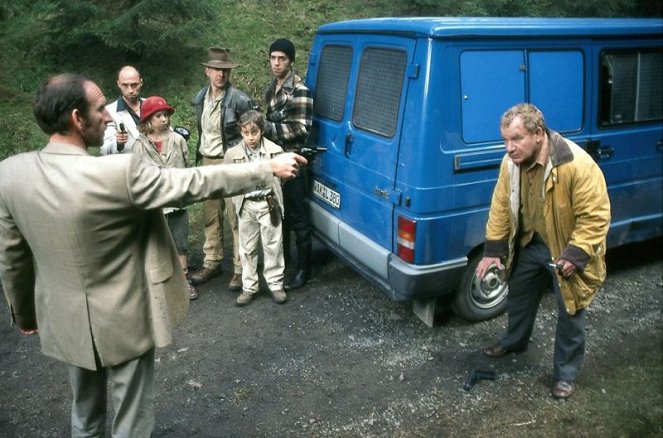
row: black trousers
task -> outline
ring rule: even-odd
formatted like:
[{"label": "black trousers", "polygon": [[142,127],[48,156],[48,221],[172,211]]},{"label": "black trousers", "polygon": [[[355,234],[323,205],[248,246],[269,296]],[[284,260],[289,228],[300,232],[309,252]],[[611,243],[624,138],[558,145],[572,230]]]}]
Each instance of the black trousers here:
[{"label": "black trousers", "polygon": [[307,187],[307,173],[306,169],[300,169],[300,172],[296,178],[285,182],[283,186],[284,206],[283,236],[284,242],[284,253],[287,263],[290,255],[290,232],[294,231],[297,251],[297,271],[302,270],[309,274],[311,267],[312,241],[312,234],[309,208],[306,201]]},{"label": "black trousers", "polygon": [[575,315],[568,315],[562,298],[557,278],[552,268],[547,265],[552,261],[549,249],[537,234],[526,247],[517,249],[514,265],[509,281],[509,291],[507,307],[508,313],[508,329],[500,342],[506,350],[521,351],[526,350],[532,333],[537,311],[544,291],[549,288],[553,289],[558,306],[558,312],[553,363],[553,380],[575,380],[579,373],[584,359],[585,345],[586,309],[578,309]]}]

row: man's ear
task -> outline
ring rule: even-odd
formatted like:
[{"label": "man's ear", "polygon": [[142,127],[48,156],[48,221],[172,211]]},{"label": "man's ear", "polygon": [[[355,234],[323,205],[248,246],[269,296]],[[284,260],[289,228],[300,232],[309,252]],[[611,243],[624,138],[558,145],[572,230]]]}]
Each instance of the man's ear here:
[{"label": "man's ear", "polygon": [[82,112],[78,109],[73,109],[71,112],[70,123],[72,128],[74,128],[79,131],[83,131],[84,122],[84,118]]}]

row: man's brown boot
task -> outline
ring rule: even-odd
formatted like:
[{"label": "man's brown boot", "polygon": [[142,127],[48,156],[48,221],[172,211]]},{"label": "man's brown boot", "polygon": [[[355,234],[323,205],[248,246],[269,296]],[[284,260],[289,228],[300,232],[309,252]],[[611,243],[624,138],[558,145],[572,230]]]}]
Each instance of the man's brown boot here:
[{"label": "man's brown boot", "polygon": [[221,265],[220,264],[214,268],[208,268],[206,267],[196,273],[191,275],[191,282],[193,285],[197,285],[205,283],[214,277],[221,275],[222,271]]},{"label": "man's brown boot", "polygon": [[241,273],[234,273],[232,277],[228,286],[228,289],[233,292],[237,292],[241,290],[243,286]]}]

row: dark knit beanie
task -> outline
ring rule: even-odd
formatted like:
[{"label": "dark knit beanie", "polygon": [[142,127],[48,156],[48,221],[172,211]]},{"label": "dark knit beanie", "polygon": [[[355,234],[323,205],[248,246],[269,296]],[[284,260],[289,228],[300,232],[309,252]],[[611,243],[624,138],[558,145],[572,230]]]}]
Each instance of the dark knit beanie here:
[{"label": "dark knit beanie", "polygon": [[288,56],[289,60],[293,63],[295,62],[295,48],[293,43],[289,39],[281,38],[274,41],[271,45],[269,49],[270,57],[272,52],[279,51],[284,52]]}]

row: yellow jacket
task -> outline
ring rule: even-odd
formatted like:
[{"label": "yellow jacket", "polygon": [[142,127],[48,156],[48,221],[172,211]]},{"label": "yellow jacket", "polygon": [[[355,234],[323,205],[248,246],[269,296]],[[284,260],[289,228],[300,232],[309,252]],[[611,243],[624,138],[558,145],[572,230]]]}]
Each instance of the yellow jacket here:
[{"label": "yellow jacket", "polygon": [[[549,247],[553,259],[563,258],[574,263],[578,269],[569,278],[557,274],[567,313],[574,314],[579,309],[587,307],[605,279],[606,274],[605,261],[606,237],[610,223],[610,204],[605,179],[599,167],[589,155],[576,144],[549,130],[550,156],[544,173],[545,206],[544,217]],[[520,191],[520,169],[505,154],[493,196],[486,231],[485,256],[503,257],[508,272],[510,273],[519,227]]]}]

